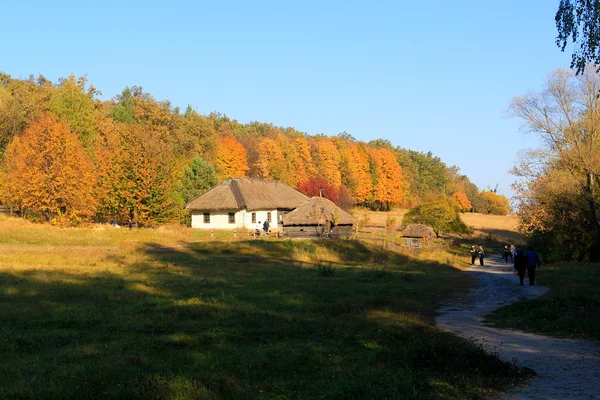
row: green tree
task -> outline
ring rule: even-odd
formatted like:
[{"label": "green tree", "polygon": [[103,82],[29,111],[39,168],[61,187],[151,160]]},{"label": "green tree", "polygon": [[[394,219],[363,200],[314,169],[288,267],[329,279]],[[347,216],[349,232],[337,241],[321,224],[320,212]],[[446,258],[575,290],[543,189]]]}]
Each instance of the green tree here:
[{"label": "green tree", "polygon": [[218,183],[216,172],[215,168],[200,157],[195,157],[190,164],[185,167],[181,180],[177,186],[177,192],[181,199],[181,203],[184,204],[207,191]]},{"label": "green tree", "polygon": [[61,78],[58,85],[50,92],[49,109],[59,121],[65,121],[72,131],[77,133],[85,149],[89,152],[93,145],[96,134],[96,129],[94,119],[94,98],[99,92],[92,86],[87,87],[87,78],[83,76],[77,79],[72,75],[65,79]]},{"label": "green tree", "polygon": [[434,231],[437,235],[444,233],[458,233],[460,234],[469,233],[469,229],[460,218],[458,206],[448,198],[442,195],[431,196],[420,205],[409,210],[403,218],[403,224],[406,225],[413,223],[417,223],[431,226]]},{"label": "green tree", "polygon": [[600,0],[561,0],[555,18],[558,35],[556,39],[556,43],[563,52],[571,39],[574,47],[572,55],[571,68],[575,68],[578,75],[584,72],[587,64],[590,63],[600,66]]}]

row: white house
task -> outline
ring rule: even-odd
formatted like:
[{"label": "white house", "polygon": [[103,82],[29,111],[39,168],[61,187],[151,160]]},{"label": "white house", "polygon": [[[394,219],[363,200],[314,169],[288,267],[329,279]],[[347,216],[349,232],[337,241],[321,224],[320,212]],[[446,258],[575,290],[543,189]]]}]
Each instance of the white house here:
[{"label": "white house", "polygon": [[236,178],[226,180],[202,195],[188,202],[185,207],[191,212],[191,228],[208,229],[230,229],[241,228],[254,229],[257,223],[268,220],[271,228],[281,228],[283,216],[306,201],[308,197],[282,182],[245,178]]}]

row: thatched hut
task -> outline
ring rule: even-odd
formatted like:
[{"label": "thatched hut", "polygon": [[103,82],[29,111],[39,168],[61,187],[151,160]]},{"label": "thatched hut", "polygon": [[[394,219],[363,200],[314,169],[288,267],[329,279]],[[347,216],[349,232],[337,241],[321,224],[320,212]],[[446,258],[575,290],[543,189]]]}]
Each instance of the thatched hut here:
[{"label": "thatched hut", "polygon": [[404,239],[403,245],[414,248],[419,248],[423,247],[423,245],[432,240],[436,237],[434,230],[430,227],[426,225],[420,224],[410,224],[402,231],[402,235]]},{"label": "thatched hut", "polygon": [[313,197],[306,201],[297,208],[283,217],[283,231],[285,236],[298,237],[349,236],[352,232],[352,227],[355,222],[353,217],[326,198],[318,197]]},{"label": "thatched hut", "polygon": [[270,224],[270,228],[281,228],[282,216],[296,208],[309,198],[283,182],[244,178],[237,178],[226,180],[202,195],[188,202],[185,207],[191,212],[191,224],[192,228],[209,229],[215,228],[222,229],[231,229],[244,227],[248,229],[254,229],[259,221],[263,224],[266,219]]}]

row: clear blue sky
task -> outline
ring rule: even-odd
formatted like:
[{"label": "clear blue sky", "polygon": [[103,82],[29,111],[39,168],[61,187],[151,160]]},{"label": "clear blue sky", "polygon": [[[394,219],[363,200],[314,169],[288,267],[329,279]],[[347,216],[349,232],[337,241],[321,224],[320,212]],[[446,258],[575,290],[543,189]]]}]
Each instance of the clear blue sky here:
[{"label": "clear blue sky", "polygon": [[499,191],[510,196],[510,184],[516,179],[508,174],[518,150],[536,145],[536,140],[519,132],[520,121],[503,117],[512,97],[540,88],[550,71],[569,66],[570,54],[560,52],[554,43],[556,32],[553,20],[559,0],[451,1],[304,1],[300,2],[270,1],[170,1],[24,1],[3,3],[0,27],[0,70],[18,78],[41,74],[54,81],[62,76],[87,74],[90,82],[103,92],[103,99],[111,98],[127,86],[138,85],[159,100],[167,99],[184,109],[188,103],[203,115],[215,110],[241,122],[258,121],[293,127],[309,134],[335,135],[345,130],[359,140],[384,138],[399,146],[440,156],[448,165],[456,165],[481,188],[499,183]]}]

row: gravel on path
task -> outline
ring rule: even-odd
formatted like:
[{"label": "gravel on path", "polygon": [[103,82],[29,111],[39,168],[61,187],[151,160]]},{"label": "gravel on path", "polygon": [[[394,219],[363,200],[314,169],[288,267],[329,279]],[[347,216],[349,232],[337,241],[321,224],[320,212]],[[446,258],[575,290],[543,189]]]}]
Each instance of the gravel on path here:
[{"label": "gravel on path", "polygon": [[[500,257],[485,260],[486,266],[472,266],[466,273],[477,278],[479,285],[466,296],[449,299],[439,312],[436,322],[438,326],[459,336],[470,339],[488,351],[496,354],[505,361],[533,369],[538,374],[528,386],[515,388],[503,396],[504,400],[530,399],[600,399],[600,344],[581,340],[559,339],[512,330],[497,329],[484,325],[483,317],[496,309],[524,298],[533,298],[548,292],[546,287],[535,285],[530,287],[526,278],[524,286],[520,286],[518,276],[512,274],[513,270],[511,265],[504,264]],[[543,274],[543,268],[539,268],[538,274]]]}]

